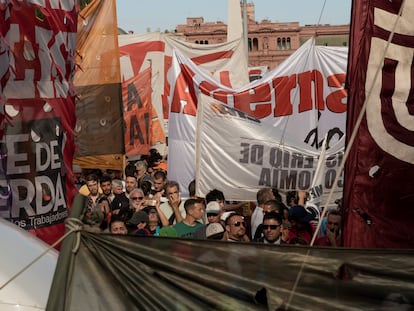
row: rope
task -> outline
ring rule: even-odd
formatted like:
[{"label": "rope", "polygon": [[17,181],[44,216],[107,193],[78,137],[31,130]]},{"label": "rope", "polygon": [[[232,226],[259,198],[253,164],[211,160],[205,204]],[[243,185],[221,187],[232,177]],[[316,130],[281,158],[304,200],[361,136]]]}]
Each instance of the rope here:
[{"label": "rope", "polygon": [[83,227],[82,223],[79,219],[75,218],[69,218],[65,219],[66,227],[68,230],[63,236],[50,246],[38,256],[14,275],[0,287],[0,291],[4,288],[10,283],[27,270],[41,258],[73,232],[77,232],[77,240],[74,248],[72,251],[74,254],[78,250],[80,243],[80,232]]}]

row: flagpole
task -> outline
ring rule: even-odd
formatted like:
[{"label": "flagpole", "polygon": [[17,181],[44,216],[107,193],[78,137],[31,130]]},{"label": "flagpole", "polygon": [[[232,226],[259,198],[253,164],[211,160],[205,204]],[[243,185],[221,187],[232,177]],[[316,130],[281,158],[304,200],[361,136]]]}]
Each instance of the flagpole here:
[{"label": "flagpole", "polygon": [[247,61],[247,65],[249,64],[248,55],[248,27],[247,8],[247,0],[242,0],[242,11],[243,29],[243,37],[245,46],[245,50]]}]

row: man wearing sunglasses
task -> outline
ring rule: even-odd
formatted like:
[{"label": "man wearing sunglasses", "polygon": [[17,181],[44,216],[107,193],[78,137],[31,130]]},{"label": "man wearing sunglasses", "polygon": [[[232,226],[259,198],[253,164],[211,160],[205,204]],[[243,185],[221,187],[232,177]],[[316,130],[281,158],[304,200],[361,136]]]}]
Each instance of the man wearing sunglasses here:
[{"label": "man wearing sunglasses", "polygon": [[263,232],[263,236],[254,241],[256,242],[268,244],[276,244],[274,245],[286,244],[286,240],[288,239],[288,235],[282,237],[281,233],[282,231],[282,219],[281,215],[273,211],[265,214],[263,218],[262,228]]},{"label": "man wearing sunglasses", "polygon": [[244,218],[245,217],[240,214],[234,213],[228,216],[226,220],[227,241],[238,242],[244,242],[249,241],[246,234],[246,224]]}]

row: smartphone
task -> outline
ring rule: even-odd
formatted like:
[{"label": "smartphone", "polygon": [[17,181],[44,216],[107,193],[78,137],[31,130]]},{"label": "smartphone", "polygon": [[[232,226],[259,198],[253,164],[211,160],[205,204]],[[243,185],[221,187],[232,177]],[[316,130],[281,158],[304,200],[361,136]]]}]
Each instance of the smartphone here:
[{"label": "smartphone", "polygon": [[149,206],[156,206],[156,202],[157,204],[156,200],[150,199],[152,200],[146,200],[144,201],[144,205]]}]

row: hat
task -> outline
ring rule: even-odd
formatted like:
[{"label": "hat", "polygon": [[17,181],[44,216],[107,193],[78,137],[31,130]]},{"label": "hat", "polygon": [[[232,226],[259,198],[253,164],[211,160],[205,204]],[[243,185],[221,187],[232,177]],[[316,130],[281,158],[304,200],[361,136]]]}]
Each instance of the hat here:
[{"label": "hat", "polygon": [[165,226],[160,229],[159,234],[160,237],[178,237],[178,234],[175,228],[171,226]]},{"label": "hat", "polygon": [[236,212],[232,211],[227,211],[229,212],[225,212],[221,215],[220,220],[224,222],[225,222],[228,217],[229,216],[234,213]]},{"label": "hat", "polygon": [[298,205],[291,207],[289,210],[288,219],[290,220],[294,220],[300,222],[308,222],[314,219],[314,218],[313,214],[309,213],[304,207],[300,205]]},{"label": "hat", "polygon": [[128,222],[128,223],[133,225],[137,225],[142,222],[149,222],[149,218],[147,213],[143,211],[138,211],[134,213]]},{"label": "hat", "polygon": [[220,213],[221,209],[221,208],[218,202],[216,201],[212,201],[208,203],[206,207],[206,213],[209,214],[214,214],[218,215]]},{"label": "hat", "polygon": [[220,239],[223,237],[224,231],[224,227],[219,223],[211,223],[207,225],[206,230],[206,238],[209,239]]}]

